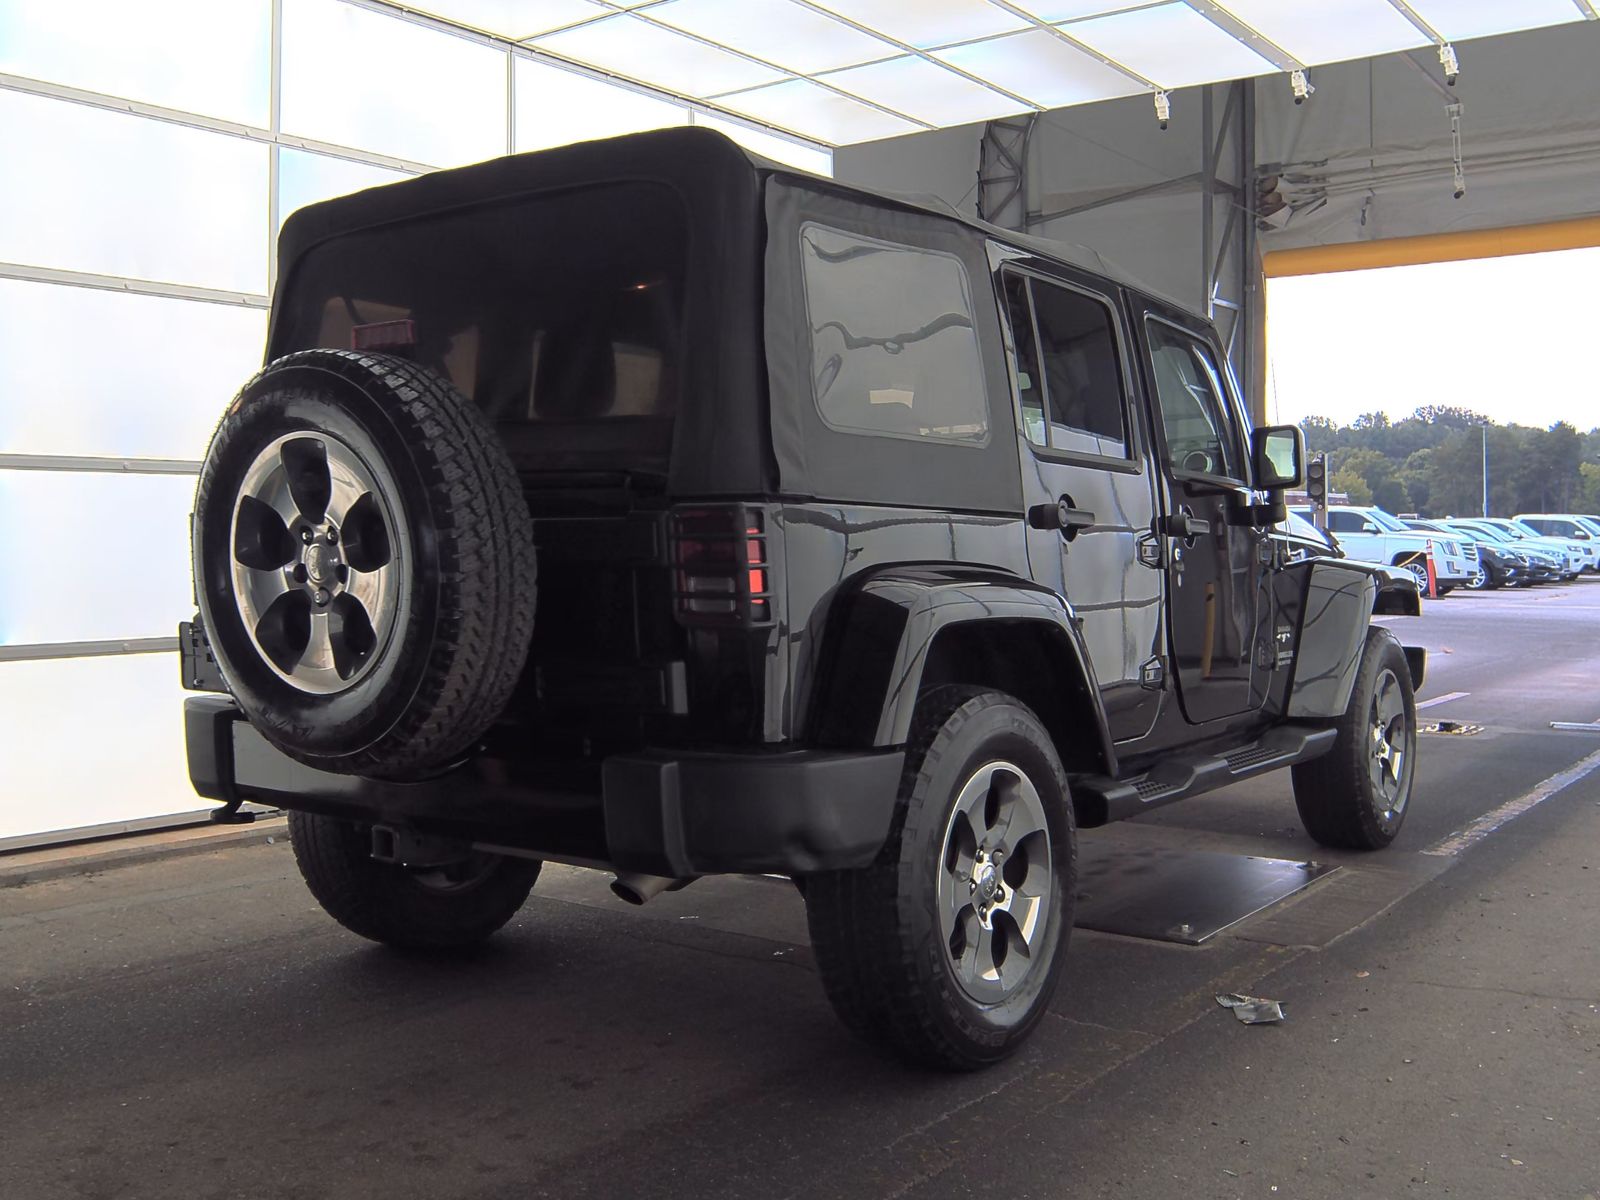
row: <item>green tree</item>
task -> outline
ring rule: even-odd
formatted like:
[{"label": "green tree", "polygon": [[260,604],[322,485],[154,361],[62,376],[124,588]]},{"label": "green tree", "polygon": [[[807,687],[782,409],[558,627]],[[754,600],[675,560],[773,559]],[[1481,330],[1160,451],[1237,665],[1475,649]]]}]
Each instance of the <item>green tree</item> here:
[{"label": "green tree", "polygon": [[1366,485],[1366,490],[1371,499],[1360,502],[1374,504],[1391,512],[1409,511],[1411,502],[1405,486],[1398,476],[1395,462],[1377,449],[1355,449],[1335,457],[1334,464],[1340,474],[1350,473],[1360,477]]},{"label": "green tree", "polygon": [[1434,450],[1430,448],[1422,448],[1409,453],[1399,471],[1399,477],[1417,511],[1421,513],[1430,512],[1432,462]]},{"label": "green tree", "polygon": [[1497,425],[1469,409],[1446,405],[1423,405],[1410,416],[1395,422],[1382,412],[1365,413],[1346,426],[1316,415],[1301,422],[1311,452],[1330,454],[1339,489],[1394,512],[1414,510],[1432,516],[1477,514],[1482,511],[1483,449],[1487,438],[1490,512],[1503,515],[1520,511],[1600,511],[1593,478],[1600,469],[1600,427],[1584,434],[1563,421],[1543,430],[1516,425]]},{"label": "green tree", "polygon": [[1546,430],[1530,432],[1519,477],[1518,511],[1570,511],[1582,487],[1579,469],[1582,458],[1582,438],[1574,427],[1564,422],[1557,422]]},{"label": "green tree", "polygon": [[1348,495],[1348,502],[1355,505],[1368,505],[1373,503],[1373,494],[1365,479],[1357,472],[1342,467],[1334,471],[1329,480],[1329,488],[1331,493],[1342,493]]},{"label": "green tree", "polygon": [[1310,416],[1301,420],[1300,425],[1306,440],[1308,453],[1326,453],[1343,449],[1346,443],[1344,429],[1331,419],[1319,416]]},{"label": "green tree", "polygon": [[1426,511],[1433,516],[1482,515],[1482,480],[1481,431],[1472,427],[1453,430],[1430,454],[1428,468],[1428,503]]},{"label": "green tree", "polygon": [[1580,477],[1582,485],[1579,507],[1582,513],[1600,516],[1600,463],[1585,462],[1580,465]]}]

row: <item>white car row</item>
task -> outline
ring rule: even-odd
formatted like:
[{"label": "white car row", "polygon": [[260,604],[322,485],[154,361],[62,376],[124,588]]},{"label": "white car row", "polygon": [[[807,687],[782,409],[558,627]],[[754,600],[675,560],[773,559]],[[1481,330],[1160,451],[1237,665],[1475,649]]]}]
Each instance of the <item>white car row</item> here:
[{"label": "white car row", "polygon": [[[1600,574],[1600,519],[1564,514],[1523,514],[1513,518],[1453,518],[1442,521],[1403,520],[1375,506],[1333,506],[1328,509],[1328,531],[1350,558],[1405,567],[1416,575],[1420,589],[1427,586],[1427,558],[1432,557],[1441,594],[1461,585],[1476,588],[1499,585],[1501,581],[1523,584],[1552,579],[1574,579],[1583,572]],[[1310,517],[1310,509],[1298,508],[1298,515]]]},{"label": "white car row", "polygon": [[[1441,593],[1458,586],[1467,586],[1480,571],[1476,544],[1458,535],[1441,535],[1414,530],[1393,515],[1375,506],[1335,506],[1328,508],[1327,529],[1348,556],[1363,561],[1403,567],[1411,571],[1418,581],[1419,588],[1425,590],[1428,582],[1428,558],[1432,558],[1436,577]],[[1293,511],[1310,519],[1311,509],[1302,507]]]}]

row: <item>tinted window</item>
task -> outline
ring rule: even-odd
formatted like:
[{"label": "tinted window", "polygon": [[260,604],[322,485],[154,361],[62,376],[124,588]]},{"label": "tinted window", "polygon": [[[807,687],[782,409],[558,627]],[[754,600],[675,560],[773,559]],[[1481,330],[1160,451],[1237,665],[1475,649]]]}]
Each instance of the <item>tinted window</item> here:
[{"label": "tinted window", "polygon": [[861,237],[811,224],[801,230],[803,273],[811,341],[814,396],[823,421],[834,429],[982,445],[988,438],[987,404],[969,284],[963,263],[948,254]]},{"label": "tinted window", "polygon": [[1223,387],[1210,349],[1193,337],[1163,323],[1150,320],[1148,327],[1154,376],[1170,466],[1177,471],[1242,479],[1231,439],[1225,434]]},{"label": "tinted window", "polygon": [[656,184],[628,183],[581,189],[370,229],[335,238],[307,252],[288,281],[291,301],[280,306],[286,326],[277,339],[278,351],[315,346],[350,348],[353,326],[406,319],[415,322],[414,358],[450,379],[493,419],[508,423],[585,422],[598,419],[670,417],[676,407],[686,234],[682,209],[669,189]]},{"label": "tinted window", "polygon": [[1042,446],[1049,445],[1044,412],[1044,395],[1035,340],[1027,278],[1008,272],[1004,277],[1004,291],[1016,355],[1017,385],[1024,432],[1029,442]]},{"label": "tinted window", "polygon": [[1359,532],[1363,523],[1363,517],[1359,514],[1351,512],[1335,511],[1330,511],[1327,518],[1328,528],[1334,532]]},{"label": "tinted window", "polygon": [[1080,292],[1033,278],[1031,283],[1050,422],[1051,447],[1119,457],[1127,457],[1123,385],[1111,312],[1107,305]]}]

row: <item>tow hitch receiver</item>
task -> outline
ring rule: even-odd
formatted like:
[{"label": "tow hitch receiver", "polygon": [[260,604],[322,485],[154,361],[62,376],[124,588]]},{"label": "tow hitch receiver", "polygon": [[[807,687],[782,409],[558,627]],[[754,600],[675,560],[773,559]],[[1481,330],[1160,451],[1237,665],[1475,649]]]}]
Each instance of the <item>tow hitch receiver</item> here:
[{"label": "tow hitch receiver", "polygon": [[468,842],[422,834],[409,829],[378,824],[372,827],[370,856],[375,861],[413,868],[437,867],[461,861],[469,856],[471,848]]}]

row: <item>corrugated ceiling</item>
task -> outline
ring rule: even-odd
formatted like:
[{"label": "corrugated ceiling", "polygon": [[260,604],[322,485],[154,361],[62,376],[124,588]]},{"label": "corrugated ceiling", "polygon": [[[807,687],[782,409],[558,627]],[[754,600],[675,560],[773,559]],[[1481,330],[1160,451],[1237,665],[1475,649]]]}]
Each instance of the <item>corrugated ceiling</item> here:
[{"label": "corrugated ceiling", "polygon": [[537,52],[747,118],[823,144],[842,145],[1028,112],[1301,68],[1562,23],[1600,19],[1599,0],[1021,0],[420,0],[398,6],[526,46]]}]

